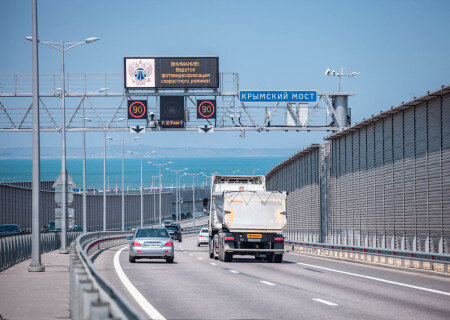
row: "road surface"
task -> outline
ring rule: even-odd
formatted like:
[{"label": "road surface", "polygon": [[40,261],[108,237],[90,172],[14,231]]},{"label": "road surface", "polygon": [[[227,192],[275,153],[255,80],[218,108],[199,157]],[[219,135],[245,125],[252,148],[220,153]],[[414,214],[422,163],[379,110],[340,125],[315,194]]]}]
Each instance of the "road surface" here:
[{"label": "road surface", "polygon": [[[181,243],[175,242],[175,264],[168,264],[163,260],[140,260],[133,264],[128,263],[128,247],[122,245],[105,251],[96,258],[95,265],[109,281],[128,297],[132,303],[150,318],[160,315],[167,319],[450,319],[450,278],[446,276],[414,272],[292,253],[285,254],[283,264],[278,264],[256,261],[252,258],[236,257],[232,263],[226,263],[210,259],[207,246],[197,247],[194,237],[186,235]],[[131,282],[119,277],[117,269]],[[136,291],[141,296],[136,299]],[[116,267],[113,263],[116,256]]]}]

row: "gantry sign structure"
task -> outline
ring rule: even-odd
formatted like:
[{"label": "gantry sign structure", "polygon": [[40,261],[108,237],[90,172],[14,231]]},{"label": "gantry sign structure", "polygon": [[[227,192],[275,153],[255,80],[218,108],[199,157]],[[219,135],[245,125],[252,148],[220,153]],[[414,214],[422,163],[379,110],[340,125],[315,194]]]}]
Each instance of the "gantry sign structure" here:
[{"label": "gantry sign structure", "polygon": [[[219,59],[215,57],[126,57],[124,61],[124,74],[114,74],[70,73],[65,75],[65,93],[61,89],[61,76],[57,74],[40,74],[40,131],[55,132],[61,131],[61,97],[65,94],[66,131],[129,131],[132,127],[144,132],[163,131],[197,131],[201,133],[217,131],[241,131],[241,137],[245,137],[245,131],[311,131],[316,130],[339,131],[348,127],[350,123],[350,110],[348,106],[348,97],[354,94],[349,92],[289,91],[239,91],[239,74],[219,72]],[[31,74],[0,74],[0,132],[32,131],[32,97]]]}]

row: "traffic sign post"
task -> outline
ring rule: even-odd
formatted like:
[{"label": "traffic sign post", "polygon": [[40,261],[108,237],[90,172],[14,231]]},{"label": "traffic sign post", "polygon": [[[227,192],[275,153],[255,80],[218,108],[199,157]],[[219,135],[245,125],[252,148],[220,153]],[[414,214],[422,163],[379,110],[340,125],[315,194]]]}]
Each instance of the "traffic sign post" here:
[{"label": "traffic sign post", "polygon": [[[66,172],[66,177],[67,181],[66,190],[63,190],[63,175],[61,172],[60,174],[52,186],[55,190],[55,196],[54,196],[56,204],[61,208],[55,208],[55,229],[60,229],[62,233],[62,237],[66,237],[67,230],[64,226],[67,224],[69,229],[74,227],[74,209],[68,207],[73,201],[74,197],[72,189],[76,187],[76,186],[71,176]],[[63,199],[66,198],[66,204],[67,205],[63,206]],[[67,209],[67,212],[63,212],[63,208]],[[66,193],[65,198],[63,194],[64,191]]]}]

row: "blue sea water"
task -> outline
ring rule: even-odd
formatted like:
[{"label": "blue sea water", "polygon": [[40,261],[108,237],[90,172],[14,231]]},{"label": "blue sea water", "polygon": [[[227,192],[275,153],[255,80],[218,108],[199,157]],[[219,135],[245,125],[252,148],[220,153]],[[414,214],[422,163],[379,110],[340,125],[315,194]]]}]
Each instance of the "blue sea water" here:
[{"label": "blue sea water", "polygon": [[[143,167],[143,187],[149,187],[152,183],[152,176],[157,176],[159,168],[146,162],[151,161],[159,164],[171,161],[174,163],[162,168],[163,186],[175,186],[175,174],[166,170],[166,168],[177,169],[188,168],[187,173],[201,173],[210,174],[214,172],[221,174],[231,174],[236,170],[240,170],[237,174],[253,174],[253,170],[260,168],[254,173],[264,175],[277,164],[285,159],[285,157],[272,157],[244,157],[222,158],[161,158],[145,159]],[[32,159],[0,159],[0,181],[31,181],[32,171]],[[103,158],[87,158],[87,188],[103,189]],[[117,185],[121,189],[122,169],[122,158],[108,158],[106,162],[107,182],[109,189],[115,189]],[[125,158],[125,188],[138,188],[140,184],[140,159],[134,158]],[[61,169],[61,159],[41,159],[41,180],[55,180]],[[67,169],[78,188],[82,188],[82,159],[69,158],[67,162]],[[180,184],[192,185],[192,176],[183,176]],[[196,176],[195,185],[203,185],[207,178],[203,176]]]}]

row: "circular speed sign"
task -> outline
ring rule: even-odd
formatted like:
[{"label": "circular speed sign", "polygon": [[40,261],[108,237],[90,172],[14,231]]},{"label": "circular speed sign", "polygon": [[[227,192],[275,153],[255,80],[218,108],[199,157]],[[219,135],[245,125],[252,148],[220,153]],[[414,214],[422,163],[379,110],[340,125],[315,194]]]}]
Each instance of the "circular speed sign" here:
[{"label": "circular speed sign", "polygon": [[198,100],[197,103],[197,118],[200,119],[211,119],[211,118],[215,119],[216,117],[216,100]]},{"label": "circular speed sign", "polygon": [[145,100],[129,100],[128,103],[128,119],[147,119],[147,101]]}]

